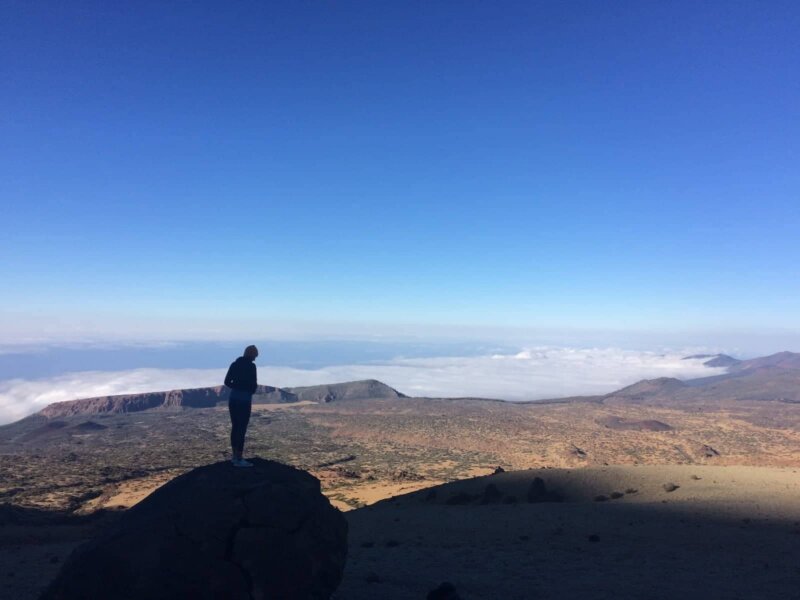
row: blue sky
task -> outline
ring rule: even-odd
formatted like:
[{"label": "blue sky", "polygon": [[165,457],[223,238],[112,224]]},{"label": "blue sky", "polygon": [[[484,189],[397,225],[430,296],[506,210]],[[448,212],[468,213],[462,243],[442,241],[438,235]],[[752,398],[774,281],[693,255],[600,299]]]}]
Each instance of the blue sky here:
[{"label": "blue sky", "polygon": [[625,331],[659,340],[683,331],[696,344],[736,334],[739,348],[752,336],[774,336],[774,350],[800,349],[800,77],[800,7],[794,2],[337,2],[209,2],[2,2],[0,25],[0,200],[2,204],[0,342],[28,339],[228,339],[364,335],[473,336],[486,331]]}]

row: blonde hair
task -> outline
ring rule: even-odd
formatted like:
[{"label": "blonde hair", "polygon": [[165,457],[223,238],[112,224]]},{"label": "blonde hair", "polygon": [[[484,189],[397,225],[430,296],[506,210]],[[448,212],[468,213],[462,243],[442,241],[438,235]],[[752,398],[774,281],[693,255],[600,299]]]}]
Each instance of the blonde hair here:
[{"label": "blonde hair", "polygon": [[250,345],[245,348],[243,355],[246,359],[247,358],[255,359],[259,354],[257,347],[254,345]]}]

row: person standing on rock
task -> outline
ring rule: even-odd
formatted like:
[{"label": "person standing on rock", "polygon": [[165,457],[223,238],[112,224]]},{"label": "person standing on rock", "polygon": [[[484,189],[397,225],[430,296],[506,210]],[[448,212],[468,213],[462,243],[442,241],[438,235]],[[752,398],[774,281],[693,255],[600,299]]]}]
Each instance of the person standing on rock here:
[{"label": "person standing on rock", "polygon": [[236,467],[253,467],[252,463],[243,459],[244,440],[250,418],[252,406],[252,397],[257,388],[257,370],[254,362],[258,355],[258,350],[255,345],[250,345],[244,351],[243,355],[235,360],[230,366],[224,381],[225,386],[230,387],[229,402],[229,410],[231,421],[231,430],[232,464]]}]

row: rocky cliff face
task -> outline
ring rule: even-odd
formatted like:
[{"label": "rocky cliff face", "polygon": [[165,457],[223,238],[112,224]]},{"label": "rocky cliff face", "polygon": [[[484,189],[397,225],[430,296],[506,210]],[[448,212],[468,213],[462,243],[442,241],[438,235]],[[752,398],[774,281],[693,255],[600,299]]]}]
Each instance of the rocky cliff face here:
[{"label": "rocky cliff face", "polygon": [[[208,408],[227,401],[229,391],[224,385],[204,388],[182,389],[158,392],[97,397],[54,403],[43,409],[39,414],[49,418],[59,418],[81,414],[87,415],[129,413],[152,409],[175,408]],[[339,400],[350,400],[380,398],[401,398],[407,396],[375,379],[326,385],[282,389],[270,386],[259,386],[253,398],[254,404],[269,404],[308,401],[324,403]]]},{"label": "rocky cliff face", "polygon": [[123,515],[111,530],[74,551],[54,582],[42,596],[42,600],[112,598],[121,600],[193,598],[198,600],[227,599],[256,600],[278,598],[285,600],[329,599],[341,580],[347,554],[347,522],[321,493],[319,481],[307,473],[272,461],[253,458],[254,468],[238,469],[225,462],[201,467],[174,479]]},{"label": "rocky cliff face", "polygon": [[[224,385],[204,388],[184,389],[157,392],[99,397],[54,403],[43,409],[40,414],[49,418],[56,418],[80,414],[129,413],[145,410],[163,408],[203,408],[212,407],[221,402],[227,401],[229,391]],[[254,397],[255,403],[273,403],[296,402],[297,396],[284,390],[270,386],[259,386]]]}]

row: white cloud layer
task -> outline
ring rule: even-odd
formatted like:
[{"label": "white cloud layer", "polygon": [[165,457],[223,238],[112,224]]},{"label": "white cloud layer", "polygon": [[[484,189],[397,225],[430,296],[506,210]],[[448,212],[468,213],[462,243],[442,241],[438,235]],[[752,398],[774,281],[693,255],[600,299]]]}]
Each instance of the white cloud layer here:
[{"label": "white cloud layer", "polygon": [[[259,383],[281,387],[330,383],[362,379],[378,379],[409,395],[440,397],[466,396],[496,398],[519,401],[607,393],[642,379],[667,376],[687,379],[720,374],[725,370],[704,367],[701,360],[683,360],[683,353],[665,354],[615,349],[530,348],[512,355],[399,359],[377,364],[333,366],[311,370],[283,367],[259,366]],[[8,380],[0,382],[0,423],[7,423],[33,413],[53,402],[89,397],[219,385],[226,373],[224,369],[139,369],[109,372],[77,372],[42,380]]]}]

